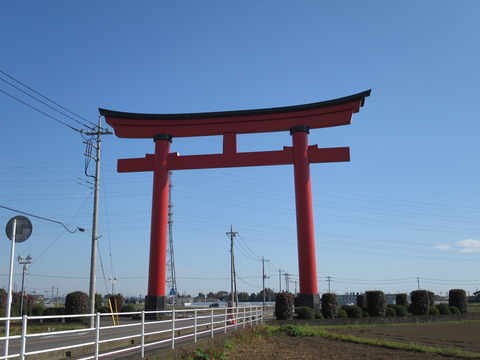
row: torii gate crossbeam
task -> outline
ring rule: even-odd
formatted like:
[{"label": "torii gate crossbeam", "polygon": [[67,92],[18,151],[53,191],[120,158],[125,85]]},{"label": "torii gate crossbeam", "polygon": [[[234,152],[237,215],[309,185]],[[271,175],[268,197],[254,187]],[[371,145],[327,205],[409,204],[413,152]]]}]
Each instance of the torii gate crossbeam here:
[{"label": "torii gate crossbeam", "polygon": [[[168,171],[175,170],[276,165],[293,164],[294,168],[298,255],[300,282],[300,304],[318,307],[319,301],[317,284],[312,197],[309,164],[314,163],[349,161],[349,147],[321,149],[316,145],[308,146],[308,134],[310,129],[346,125],[350,123],[353,113],[358,112],[366,97],[370,95],[370,90],[361,93],[333,100],[303,105],[263,109],[205,113],[173,114],[145,114],[118,112],[99,108],[100,113],[113,128],[119,138],[153,138],[155,142],[155,154],[147,154],[144,158],[122,159],[118,160],[118,172],[154,171],[152,207],[148,292],[145,306],[145,310],[164,310],[166,302],[165,292],[166,276],[166,252],[168,221],[168,202],[169,180]],[[289,130],[292,136],[292,147],[285,147],[278,151],[272,151],[237,153],[236,134],[284,131]],[[208,135],[223,135],[223,152],[219,154],[181,156],[177,153],[170,153],[170,142],[176,137],[210,136]]]}]

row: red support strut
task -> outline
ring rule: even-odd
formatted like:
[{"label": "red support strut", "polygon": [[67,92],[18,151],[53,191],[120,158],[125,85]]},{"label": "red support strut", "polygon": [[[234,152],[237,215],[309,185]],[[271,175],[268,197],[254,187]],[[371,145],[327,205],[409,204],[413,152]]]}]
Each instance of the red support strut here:
[{"label": "red support strut", "polygon": [[316,267],[316,261],[312,196],[309,164],[308,153],[308,127],[304,126],[295,126],[290,129],[292,137],[294,157],[294,173],[295,189],[296,209],[297,231],[298,260],[299,264],[300,294],[318,294]]},{"label": "red support strut", "polygon": [[168,221],[169,176],[168,171],[167,161],[170,150],[171,136],[162,134],[154,136],[155,145],[153,190],[152,199],[151,233],[150,240],[149,271],[148,286],[148,291],[146,309],[157,309],[157,304],[165,302],[166,266],[167,233]]}]

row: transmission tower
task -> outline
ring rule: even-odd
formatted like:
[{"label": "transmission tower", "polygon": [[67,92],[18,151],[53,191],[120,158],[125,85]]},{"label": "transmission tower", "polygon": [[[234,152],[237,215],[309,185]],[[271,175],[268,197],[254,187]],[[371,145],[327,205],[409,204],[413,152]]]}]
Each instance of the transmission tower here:
[{"label": "transmission tower", "polygon": [[174,255],[173,232],[173,214],[172,191],[173,185],[171,180],[172,178],[172,172],[169,172],[169,187],[168,210],[168,239],[167,254],[168,258],[167,263],[167,272],[168,276],[167,278],[167,282],[169,289],[169,293],[172,297],[174,307],[177,303],[177,289],[175,269]]}]

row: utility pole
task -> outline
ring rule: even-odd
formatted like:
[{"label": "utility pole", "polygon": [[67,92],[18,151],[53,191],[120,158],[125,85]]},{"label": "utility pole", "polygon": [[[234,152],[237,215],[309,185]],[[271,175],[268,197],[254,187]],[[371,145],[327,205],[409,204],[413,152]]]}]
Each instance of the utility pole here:
[{"label": "utility pole", "polygon": [[[109,131],[101,131],[101,119],[99,116],[97,128],[92,132],[85,132],[86,135],[92,136],[92,141],[94,137],[95,145],[89,141],[86,141],[87,148],[92,147],[95,149],[95,156],[93,156],[87,151],[86,156],[92,158],[95,162],[95,175],[87,175],[87,169],[85,169],[86,175],[94,178],[94,197],[93,210],[91,248],[90,276],[89,293],[89,314],[95,314],[95,301],[96,279],[96,268],[97,246],[97,241],[100,236],[97,236],[98,220],[98,207],[99,193],[101,149],[101,135],[108,135],[113,133]],[[89,318],[89,327],[94,327],[94,318],[93,316]]]},{"label": "utility pole", "polygon": [[231,299],[232,303],[235,303],[236,308],[238,305],[238,296],[236,286],[236,274],[235,270],[234,253],[234,239],[238,234],[238,232],[233,232],[233,227],[231,224],[231,228],[230,232],[225,233],[230,237],[230,241],[231,263]]},{"label": "utility pole", "polygon": [[261,260],[262,262],[262,272],[263,290],[263,309],[265,309],[266,296],[265,291],[265,279],[269,277],[265,275],[265,262],[269,262],[269,260],[264,258],[263,255]]},{"label": "utility pole", "polygon": [[332,292],[331,291],[331,289],[330,285],[331,281],[332,281],[330,276],[327,276],[327,280],[326,280],[328,284],[328,293]]},{"label": "utility pole", "polygon": [[282,291],[281,282],[282,269],[279,268],[278,273],[279,271],[279,293],[283,292]]},{"label": "utility pole", "polygon": [[421,278],[417,277],[417,290],[420,290],[420,279]]},{"label": "utility pole", "polygon": [[286,292],[290,292],[289,291],[290,275],[292,275],[288,273],[284,273],[286,286]]}]

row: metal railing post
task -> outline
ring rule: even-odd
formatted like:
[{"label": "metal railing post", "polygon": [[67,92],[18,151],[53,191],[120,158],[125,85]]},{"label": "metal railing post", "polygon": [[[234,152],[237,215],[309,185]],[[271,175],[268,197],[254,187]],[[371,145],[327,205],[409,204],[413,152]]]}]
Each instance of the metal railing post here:
[{"label": "metal railing post", "polygon": [[196,344],[197,340],[197,309],[194,309],[194,341]]},{"label": "metal railing post", "polygon": [[26,345],[27,326],[27,315],[23,315],[22,320],[22,326],[21,345],[21,359],[23,360],[25,359]]},{"label": "metal railing post", "polygon": [[175,340],[175,310],[173,307],[172,312],[172,333],[171,348],[173,349],[175,348],[174,344]]},{"label": "metal railing post", "polygon": [[145,354],[145,311],[142,311],[141,318],[141,357],[144,358]]},{"label": "metal railing post", "polygon": [[225,307],[224,318],[224,332],[226,335],[228,322],[227,318],[228,314],[227,316],[227,307]]},{"label": "metal railing post", "polygon": [[95,359],[97,360],[99,355],[99,350],[100,342],[99,344],[100,338],[100,313],[97,313],[96,316],[96,326],[95,345]]},{"label": "metal railing post", "polygon": [[213,308],[211,308],[211,336],[213,339],[214,335],[214,323]]},{"label": "metal railing post", "polygon": [[[244,307],[243,310],[243,328],[247,327],[246,326],[247,318],[245,313],[246,309],[246,307]],[[236,327],[235,329],[237,329]]]}]

